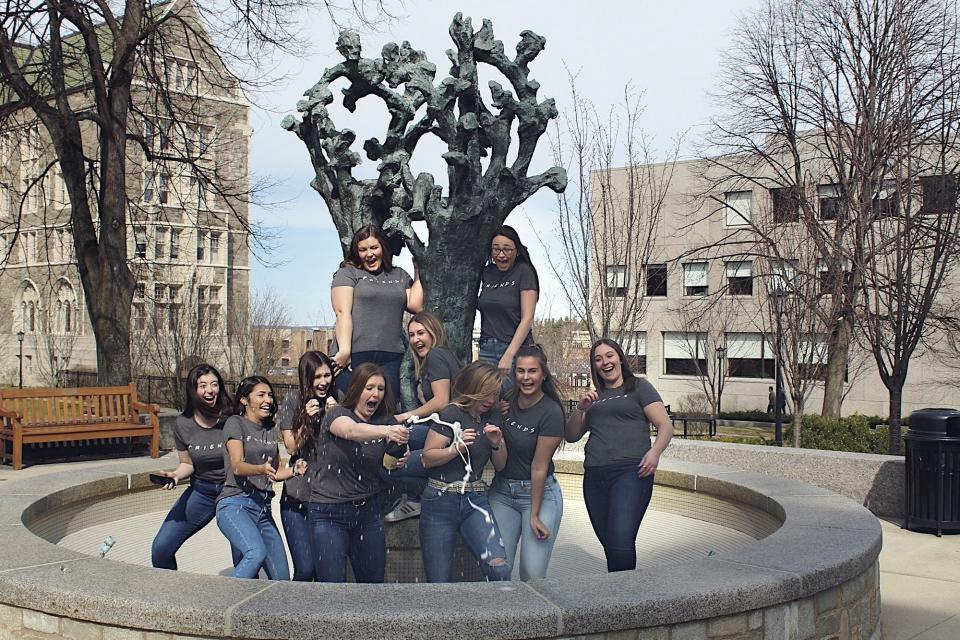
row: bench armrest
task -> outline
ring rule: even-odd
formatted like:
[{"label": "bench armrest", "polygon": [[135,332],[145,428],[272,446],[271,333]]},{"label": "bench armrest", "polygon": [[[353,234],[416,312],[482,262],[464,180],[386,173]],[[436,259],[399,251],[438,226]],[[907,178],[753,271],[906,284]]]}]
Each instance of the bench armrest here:
[{"label": "bench armrest", "polygon": [[5,409],[0,408],[0,418],[7,418],[18,422],[21,420],[21,416],[17,413],[13,411],[3,410]]},{"label": "bench armrest", "polygon": [[160,408],[159,404],[153,403],[145,403],[138,401],[133,401],[131,406],[134,410],[141,411],[145,411],[153,413],[159,413]]}]

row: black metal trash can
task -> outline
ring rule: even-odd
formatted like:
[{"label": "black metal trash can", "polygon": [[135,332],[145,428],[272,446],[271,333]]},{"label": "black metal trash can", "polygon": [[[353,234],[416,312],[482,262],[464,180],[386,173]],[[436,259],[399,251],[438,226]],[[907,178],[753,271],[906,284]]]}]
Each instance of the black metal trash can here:
[{"label": "black metal trash can", "polygon": [[935,530],[937,537],[944,531],[960,531],[960,410],[939,408],[928,408],[912,412],[910,418],[910,428],[903,436],[905,443],[905,515],[903,528],[914,530]]}]

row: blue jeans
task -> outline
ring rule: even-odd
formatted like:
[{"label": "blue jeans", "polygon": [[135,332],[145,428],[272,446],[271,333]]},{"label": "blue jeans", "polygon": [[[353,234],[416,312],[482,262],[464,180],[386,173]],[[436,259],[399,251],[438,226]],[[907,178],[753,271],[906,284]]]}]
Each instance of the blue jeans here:
[{"label": "blue jeans", "polygon": [[550,537],[539,541],[530,526],[532,480],[514,480],[496,477],[489,493],[489,499],[495,519],[501,531],[507,561],[514,567],[518,544],[520,549],[519,571],[520,579],[524,581],[546,577],[548,566],[557,536],[563,512],[563,501],[559,483],[552,474],[546,480],[539,516],[541,521],[550,529]]},{"label": "blue jeans", "polygon": [[[181,495],[170,510],[153,541],[151,553],[153,567],[174,570],[178,568],[175,555],[186,540],[203,528],[214,518],[216,511],[216,499],[222,488],[222,484],[217,484],[193,478],[190,485]],[[235,565],[239,560],[239,551],[231,545],[231,549]]]},{"label": "blue jeans", "polygon": [[346,562],[349,557],[356,583],[382,583],[384,579],[386,556],[386,543],[379,495],[366,500],[331,504],[310,502],[308,516],[313,536],[314,562],[317,582],[343,583],[346,579]]},{"label": "blue jeans", "polygon": [[256,578],[262,566],[265,570],[268,578],[274,580],[290,580],[289,572],[283,540],[272,517],[271,508],[271,494],[263,491],[254,491],[248,494],[240,494],[224,498],[219,501],[216,508],[217,526],[232,544],[239,549],[243,559],[235,566],[232,576],[239,578]]},{"label": "blue jeans", "polygon": [[381,478],[387,483],[397,488],[411,500],[415,501],[419,500],[427,481],[428,473],[422,462],[422,456],[429,427],[425,424],[419,424],[411,426],[409,442],[410,455],[403,469],[392,470],[380,469]]},{"label": "blue jeans", "polygon": [[[351,354],[351,368],[355,368],[361,364],[369,362],[380,366],[384,373],[387,385],[396,403],[399,399],[400,387],[400,369],[403,353],[397,353],[381,351],[363,351]],[[336,385],[344,394],[347,390],[352,376],[352,371],[346,370],[335,378]]]},{"label": "blue jeans", "polygon": [[280,503],[280,517],[294,569],[293,574],[293,581],[313,581],[315,576],[314,565],[314,554],[311,541],[312,533],[308,518],[308,503],[301,502],[289,496],[282,496]]},{"label": "blue jeans", "polygon": [[425,575],[428,582],[453,582],[453,559],[458,531],[469,549],[479,562],[482,570],[489,581],[510,581],[511,567],[507,560],[500,533],[485,492],[466,492],[462,494],[454,489],[443,491],[428,485],[423,492],[420,522],[420,538]]},{"label": "blue jeans", "polygon": [[[509,343],[493,338],[480,338],[479,345],[478,361],[484,361],[498,367],[499,363],[509,346]],[[504,383],[501,389],[501,394],[505,393],[512,385],[512,373],[505,377]]]},{"label": "blue jeans", "polygon": [[636,539],[639,527],[651,499],[654,482],[654,476],[643,478],[638,477],[638,463],[629,462],[600,466],[592,466],[584,468],[583,493],[585,503],[592,526],[604,549],[609,572],[632,570],[636,568]]}]

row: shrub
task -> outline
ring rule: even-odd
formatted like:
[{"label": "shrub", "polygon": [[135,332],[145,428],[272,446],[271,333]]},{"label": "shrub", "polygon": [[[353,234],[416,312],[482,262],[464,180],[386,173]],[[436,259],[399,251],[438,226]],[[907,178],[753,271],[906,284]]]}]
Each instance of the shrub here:
[{"label": "shrub", "polygon": [[[756,409],[754,410],[748,410],[724,412],[720,412],[717,417],[721,419],[762,422],[774,423],[775,419],[773,413],[767,413],[761,410]],[[792,415],[783,413],[782,420],[784,424],[792,421]]]},{"label": "shrub", "polygon": [[[804,415],[801,436],[801,446],[805,448],[850,452],[888,454],[889,429],[885,425],[871,428],[870,417],[855,414],[838,420],[834,420],[815,415]],[[788,442],[793,442],[793,427],[792,422],[785,430],[784,439]]]}]

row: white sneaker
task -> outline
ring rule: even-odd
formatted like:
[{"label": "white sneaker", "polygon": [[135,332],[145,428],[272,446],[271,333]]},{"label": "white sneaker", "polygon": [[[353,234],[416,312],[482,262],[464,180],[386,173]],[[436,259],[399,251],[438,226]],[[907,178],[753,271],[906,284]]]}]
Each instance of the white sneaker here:
[{"label": "white sneaker", "polygon": [[393,523],[419,516],[421,512],[421,507],[420,503],[403,498],[395,508],[384,517],[384,522]]}]

